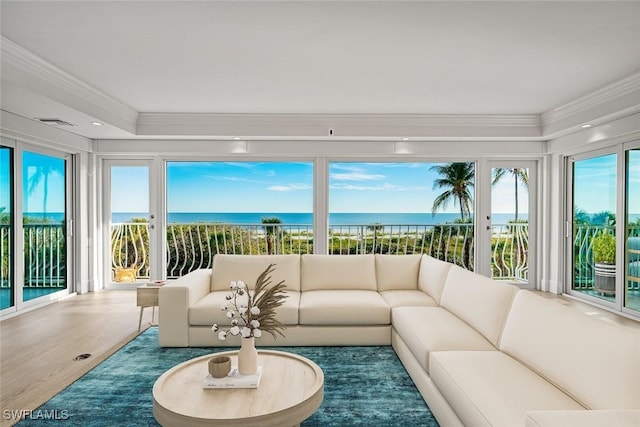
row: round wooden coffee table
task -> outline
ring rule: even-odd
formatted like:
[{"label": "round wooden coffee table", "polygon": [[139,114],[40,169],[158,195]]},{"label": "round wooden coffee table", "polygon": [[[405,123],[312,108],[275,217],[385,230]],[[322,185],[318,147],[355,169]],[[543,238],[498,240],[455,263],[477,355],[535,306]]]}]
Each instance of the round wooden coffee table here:
[{"label": "round wooden coffee table", "polygon": [[[307,358],[289,353],[271,350],[259,350],[258,363],[263,367],[262,376],[259,387],[255,389],[203,389],[202,382],[208,371],[207,364],[212,354],[189,360],[174,367],[160,376],[153,386],[153,412],[156,419],[162,426],[208,426],[227,425],[288,426],[297,425],[315,412],[323,402],[324,376],[320,367]],[[237,351],[215,353],[230,356],[234,365],[237,363]]]}]

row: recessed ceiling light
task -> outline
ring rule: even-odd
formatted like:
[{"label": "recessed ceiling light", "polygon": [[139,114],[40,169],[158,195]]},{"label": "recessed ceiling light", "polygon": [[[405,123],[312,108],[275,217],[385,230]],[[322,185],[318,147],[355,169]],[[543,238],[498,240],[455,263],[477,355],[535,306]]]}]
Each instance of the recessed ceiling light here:
[{"label": "recessed ceiling light", "polygon": [[96,121],[91,122],[92,125],[97,126],[102,126],[103,124],[103,123]]},{"label": "recessed ceiling light", "polygon": [[592,124],[589,123],[581,125],[581,128],[585,129],[588,128],[592,127],[594,125]]}]

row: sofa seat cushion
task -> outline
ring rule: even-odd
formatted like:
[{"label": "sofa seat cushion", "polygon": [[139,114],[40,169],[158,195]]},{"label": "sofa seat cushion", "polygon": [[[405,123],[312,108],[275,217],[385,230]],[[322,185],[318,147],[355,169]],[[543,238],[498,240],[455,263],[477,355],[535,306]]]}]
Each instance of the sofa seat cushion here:
[{"label": "sofa seat cushion", "polygon": [[390,307],[376,291],[356,290],[318,290],[302,292],[300,299],[299,321],[301,325],[390,325]]},{"label": "sofa seat cushion", "polygon": [[425,306],[434,307],[438,305],[433,298],[420,290],[389,290],[387,291],[381,291],[380,294],[385,300],[391,308],[401,306]]},{"label": "sofa seat cushion", "polygon": [[526,413],[532,410],[579,410],[585,408],[546,380],[511,357],[499,351],[446,351],[430,353],[430,377],[442,395],[465,426],[486,426],[505,427],[520,426],[524,424]]},{"label": "sofa seat cushion", "polygon": [[393,327],[425,371],[429,373],[429,355],[432,351],[455,350],[497,350],[490,342],[467,324],[449,312],[439,307],[397,307],[392,309],[392,321]]},{"label": "sofa seat cushion", "polygon": [[[210,293],[190,307],[189,312],[189,324],[193,326],[210,326],[215,323],[221,326],[229,326],[232,319],[226,318],[226,312],[220,309],[222,304],[226,302],[225,296],[230,292],[226,291],[215,291]],[[287,297],[284,301],[284,304],[277,309],[276,319],[286,325],[298,325],[298,311],[300,299],[300,292],[290,291],[285,291]]]}]

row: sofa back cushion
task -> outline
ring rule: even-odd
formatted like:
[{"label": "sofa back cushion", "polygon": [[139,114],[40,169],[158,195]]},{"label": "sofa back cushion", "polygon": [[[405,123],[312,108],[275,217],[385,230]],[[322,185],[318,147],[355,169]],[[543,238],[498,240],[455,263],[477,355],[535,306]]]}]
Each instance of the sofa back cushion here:
[{"label": "sofa back cushion", "polygon": [[453,265],[450,270],[442,293],[440,305],[473,327],[495,346],[497,346],[512,300],[518,288],[512,285],[497,281],[467,270],[457,266]]},{"label": "sofa back cushion", "polygon": [[284,279],[287,290],[296,291],[300,291],[300,255],[232,255],[218,254],[214,258],[211,280],[211,291],[229,290],[229,285],[231,281],[243,280],[251,290],[255,287],[256,281],[260,274],[271,264],[275,264],[275,268],[271,276],[271,280],[273,284],[277,283]]},{"label": "sofa back cushion", "polygon": [[376,279],[375,260],[374,255],[301,255],[301,291],[324,290],[368,290],[377,291]]},{"label": "sofa back cushion", "polygon": [[375,254],[375,267],[377,286],[378,291],[399,290],[417,290],[418,276],[420,265],[421,255],[389,255]]},{"label": "sofa back cushion", "polygon": [[419,272],[418,284],[418,288],[429,295],[440,305],[441,295],[443,290],[450,270],[453,264],[439,260],[428,255],[423,255],[421,260]]},{"label": "sofa back cushion", "polygon": [[640,409],[640,332],[590,316],[528,291],[522,290],[515,297],[502,334],[500,349],[534,370],[589,409]]}]

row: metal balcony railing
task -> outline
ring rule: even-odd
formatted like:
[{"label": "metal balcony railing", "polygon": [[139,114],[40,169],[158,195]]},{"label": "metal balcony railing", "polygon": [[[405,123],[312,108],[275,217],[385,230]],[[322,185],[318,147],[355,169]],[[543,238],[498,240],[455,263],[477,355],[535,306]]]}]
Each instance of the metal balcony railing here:
[{"label": "metal balcony railing", "polygon": [[[66,241],[64,224],[24,224],[24,287],[35,288],[49,288],[66,287]],[[10,263],[11,255],[10,226],[6,224],[0,224],[0,250],[2,262],[0,264],[0,287],[10,287]]]},{"label": "metal balcony railing", "polygon": [[[191,224],[171,224],[167,226],[166,240],[167,278],[179,277],[200,268],[211,268],[215,254],[313,254],[314,235],[312,225],[195,223]],[[371,225],[330,225],[328,238],[329,254],[425,254],[469,268],[473,267],[473,226],[468,224],[422,225]],[[149,278],[148,234],[147,223],[123,223],[112,225],[112,268],[115,276],[116,269],[134,268],[138,279]]]},{"label": "metal balcony railing", "polygon": [[[176,278],[200,268],[211,268],[215,254],[313,254],[314,237],[312,225],[199,223],[195,224],[169,224],[166,235],[167,278]],[[442,260],[454,263],[468,269],[473,269],[474,230],[471,224],[400,225],[378,224],[357,225],[330,225],[328,240],[329,254],[428,254]],[[63,224],[24,224],[25,286],[38,287],[65,286],[65,238]],[[528,223],[511,223],[492,226],[492,255],[491,262],[493,277],[500,280],[527,281],[529,264],[528,253]],[[111,231],[111,266],[115,278],[115,269],[134,267],[137,279],[149,279],[149,232],[147,222],[113,224]],[[574,290],[588,290],[592,288],[594,271],[591,239],[608,228],[600,226],[578,225],[574,239]],[[0,268],[0,287],[10,287],[9,274],[10,242],[9,225],[0,223],[0,249],[3,253]],[[629,226],[628,236],[640,236],[640,226]],[[640,290],[640,283],[630,281],[627,289]]]},{"label": "metal balcony railing", "polygon": [[[608,233],[615,234],[615,226],[609,226],[577,225],[575,227],[575,235],[573,241],[574,265],[574,272],[573,290],[592,290],[594,281],[594,270],[592,238],[602,233]],[[627,229],[627,237],[640,237],[640,226],[636,225],[629,225]],[[629,280],[627,283],[627,290],[640,291],[640,282]]]}]

